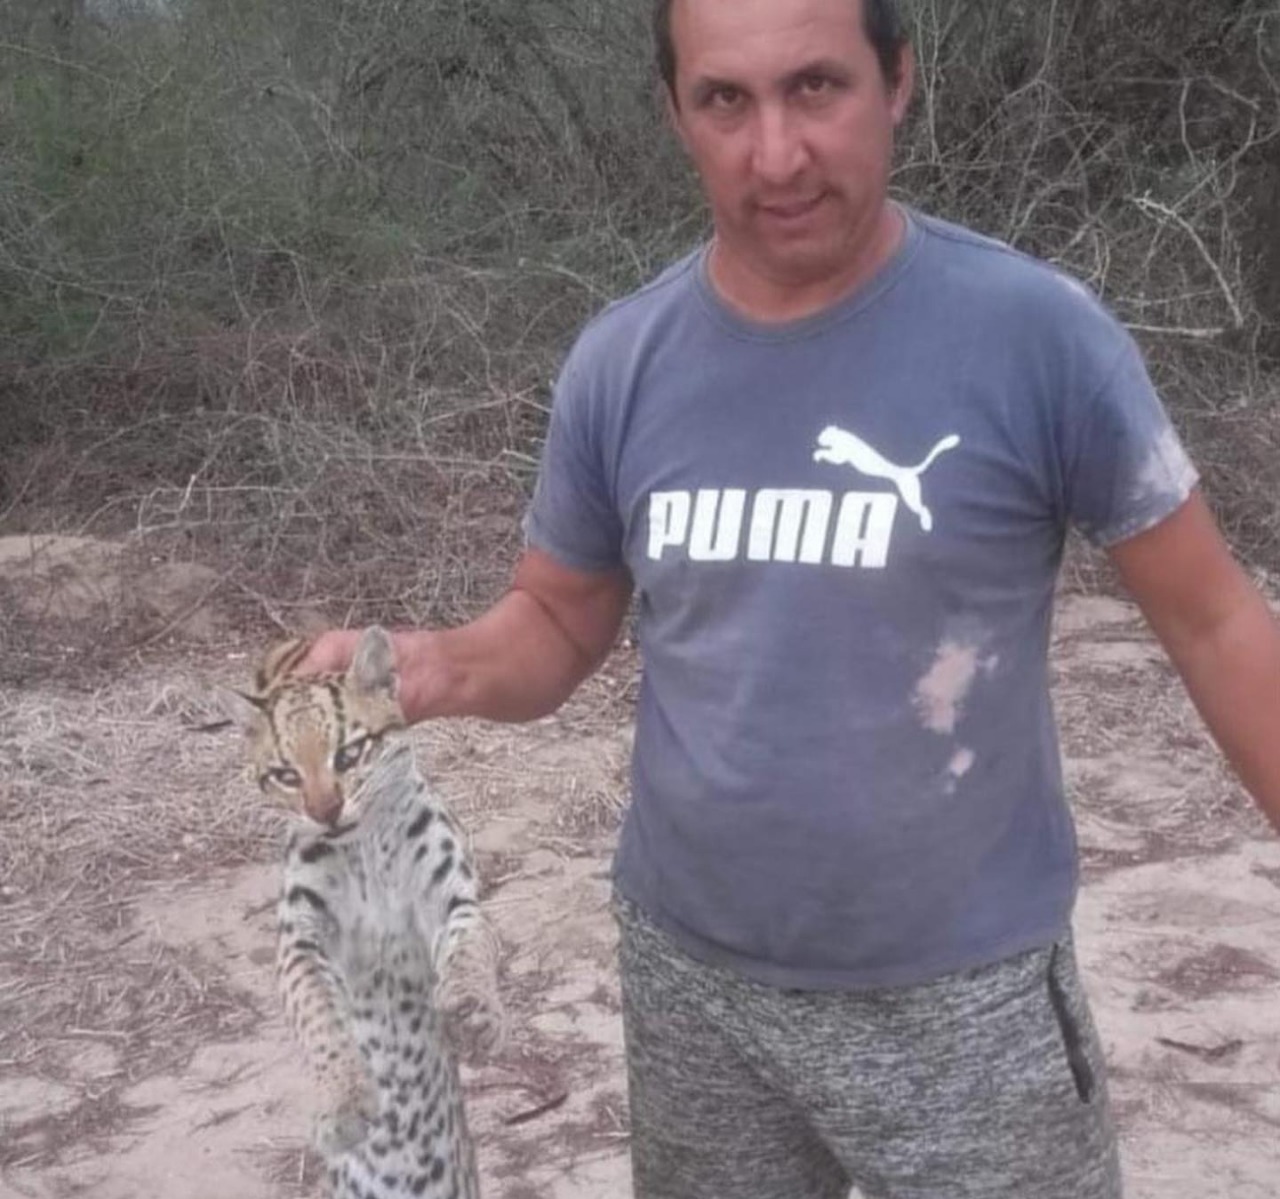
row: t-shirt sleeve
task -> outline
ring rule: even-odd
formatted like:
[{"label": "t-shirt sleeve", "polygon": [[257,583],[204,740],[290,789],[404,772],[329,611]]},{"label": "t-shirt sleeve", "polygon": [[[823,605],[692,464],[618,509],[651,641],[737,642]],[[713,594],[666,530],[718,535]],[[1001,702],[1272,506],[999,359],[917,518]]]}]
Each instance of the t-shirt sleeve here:
[{"label": "t-shirt sleeve", "polygon": [[525,545],[544,551],[569,568],[592,572],[613,570],[622,564],[622,524],[606,475],[601,430],[593,417],[592,400],[583,374],[576,368],[571,356],[557,383],[537,481],[524,521]]},{"label": "t-shirt sleeve", "polygon": [[1068,517],[1091,542],[1105,548],[1161,523],[1188,499],[1199,478],[1155,389],[1136,344],[1126,334],[1121,351],[1106,372],[1090,403],[1081,411],[1077,437],[1067,436],[1068,453],[1065,476]]}]

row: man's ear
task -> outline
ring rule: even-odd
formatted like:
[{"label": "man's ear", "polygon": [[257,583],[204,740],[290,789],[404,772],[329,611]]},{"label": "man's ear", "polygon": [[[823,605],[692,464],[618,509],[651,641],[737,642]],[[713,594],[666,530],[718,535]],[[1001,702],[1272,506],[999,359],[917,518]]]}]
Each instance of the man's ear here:
[{"label": "man's ear", "polygon": [[912,45],[906,41],[899,50],[899,62],[896,82],[891,85],[891,101],[890,105],[893,122],[895,127],[899,126],[906,117],[914,91],[915,77],[915,57]]},{"label": "man's ear", "polygon": [[688,146],[683,127],[682,114],[671,88],[663,84],[663,106],[667,121],[671,129],[688,154]]}]

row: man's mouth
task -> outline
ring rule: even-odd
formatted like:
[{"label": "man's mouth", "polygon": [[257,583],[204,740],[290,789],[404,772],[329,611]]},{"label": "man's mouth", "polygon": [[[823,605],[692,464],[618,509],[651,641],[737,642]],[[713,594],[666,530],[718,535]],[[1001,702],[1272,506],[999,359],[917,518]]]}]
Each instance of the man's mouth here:
[{"label": "man's mouth", "polygon": [[801,221],[815,211],[824,198],[824,192],[810,197],[783,200],[761,201],[756,204],[757,211],[770,220],[789,223]]}]

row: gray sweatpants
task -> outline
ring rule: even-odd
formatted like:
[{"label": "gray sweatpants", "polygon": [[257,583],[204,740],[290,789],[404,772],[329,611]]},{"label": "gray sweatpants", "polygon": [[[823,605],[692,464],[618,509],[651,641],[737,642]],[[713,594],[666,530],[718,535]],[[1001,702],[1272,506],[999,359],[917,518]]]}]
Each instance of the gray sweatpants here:
[{"label": "gray sweatpants", "polygon": [[854,1184],[867,1199],[1119,1199],[1122,1189],[1099,1045],[1068,941],[923,985],[849,992],[796,991],[768,987],[691,959],[627,900],[618,898],[622,994],[629,1077],[635,1199],[845,1199]]}]

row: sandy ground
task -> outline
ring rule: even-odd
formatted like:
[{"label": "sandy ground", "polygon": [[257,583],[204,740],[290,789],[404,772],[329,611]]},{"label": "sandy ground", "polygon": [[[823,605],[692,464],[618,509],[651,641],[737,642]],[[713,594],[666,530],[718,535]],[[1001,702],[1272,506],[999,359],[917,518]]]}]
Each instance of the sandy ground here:
[{"label": "sandy ground", "polygon": [[[233,733],[204,729],[200,690],[209,680],[237,681],[249,671],[245,654],[187,648],[86,690],[28,687],[0,695],[0,1197],[55,1199],[281,1199],[317,1193],[304,1146],[310,1095],[277,1012],[271,978],[274,825],[237,774],[240,748]],[[1055,689],[1086,874],[1077,919],[1078,947],[1111,1066],[1130,1199],[1269,1199],[1280,1192],[1280,1020],[1280,847],[1228,778],[1171,673],[1130,605],[1102,598],[1065,598],[1054,641]],[[445,722],[417,734],[422,762],[471,833],[491,913],[504,943],[503,982],[513,1019],[513,1040],[498,1060],[465,1075],[488,1199],[627,1199],[627,1119],[606,870],[624,792],[632,663],[623,654],[556,718],[518,729]]]}]

